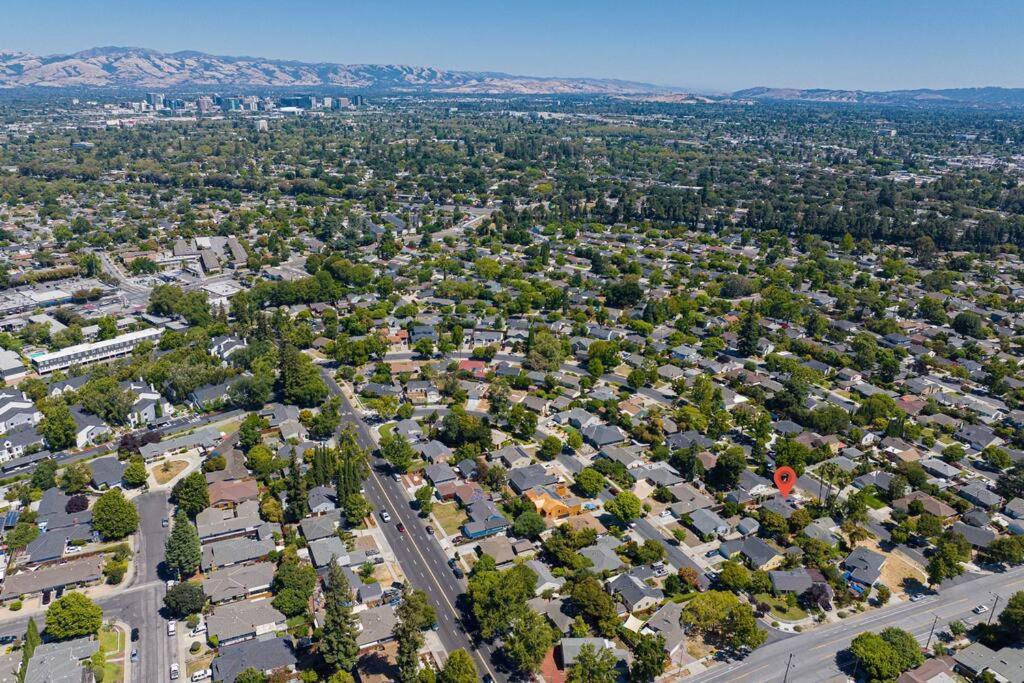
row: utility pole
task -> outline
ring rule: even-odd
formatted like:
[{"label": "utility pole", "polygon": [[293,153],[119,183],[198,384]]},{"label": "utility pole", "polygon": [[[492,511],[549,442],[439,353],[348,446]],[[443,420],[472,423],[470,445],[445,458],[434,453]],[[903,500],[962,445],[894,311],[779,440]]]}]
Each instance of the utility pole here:
[{"label": "utility pole", "polygon": [[792,662],[794,654],[790,652],[787,664],[786,671],[785,671],[783,683],[788,683],[788,676]]},{"label": "utility pole", "polygon": [[1000,598],[1001,597],[997,594],[995,598],[991,612],[989,617],[987,621],[987,625],[990,625]]},{"label": "utility pole", "polygon": [[925,650],[929,650],[928,649],[930,645],[930,641],[934,632],[934,629],[937,623],[938,615],[936,614],[931,627],[927,641],[925,646]]}]

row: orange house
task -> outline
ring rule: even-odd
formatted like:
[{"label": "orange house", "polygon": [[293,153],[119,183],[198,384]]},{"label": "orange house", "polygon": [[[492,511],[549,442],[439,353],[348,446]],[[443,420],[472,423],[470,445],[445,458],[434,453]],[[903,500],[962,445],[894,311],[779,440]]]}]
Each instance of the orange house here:
[{"label": "orange house", "polygon": [[581,502],[564,484],[556,484],[552,486],[534,488],[526,491],[525,496],[533,503],[538,514],[547,519],[559,519],[579,514],[583,508]]}]

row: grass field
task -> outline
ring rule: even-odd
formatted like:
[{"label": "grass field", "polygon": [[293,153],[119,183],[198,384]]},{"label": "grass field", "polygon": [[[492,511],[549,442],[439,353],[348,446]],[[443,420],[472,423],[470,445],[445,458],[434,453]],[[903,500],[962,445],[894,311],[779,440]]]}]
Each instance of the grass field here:
[{"label": "grass field", "polygon": [[798,607],[791,607],[787,604],[786,600],[766,593],[759,593],[754,596],[757,602],[769,605],[771,614],[778,619],[786,621],[798,621],[806,618],[808,615],[804,610]]},{"label": "grass field", "polygon": [[[107,661],[104,667],[104,683],[121,683],[123,679],[123,659],[126,655],[125,650],[125,633],[118,629],[103,627],[99,634],[100,647],[106,655]],[[116,658],[122,661],[108,661]]]},{"label": "grass field", "polygon": [[461,526],[467,521],[467,515],[452,502],[453,503],[435,503],[433,507],[433,514],[441,527],[447,535],[454,535],[459,533]]}]

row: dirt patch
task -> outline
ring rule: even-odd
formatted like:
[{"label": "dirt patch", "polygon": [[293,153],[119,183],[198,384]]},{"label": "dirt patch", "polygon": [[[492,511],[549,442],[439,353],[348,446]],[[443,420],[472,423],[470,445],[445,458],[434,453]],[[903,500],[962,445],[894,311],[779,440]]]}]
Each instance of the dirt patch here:
[{"label": "dirt patch", "polygon": [[192,674],[200,670],[212,668],[211,667],[214,656],[212,653],[208,652],[206,654],[187,661],[185,674],[187,678],[191,678]]},{"label": "dirt patch", "polygon": [[170,461],[165,461],[154,466],[151,471],[157,483],[161,485],[167,483],[184,470],[190,464],[185,460],[174,460]]},{"label": "dirt patch", "polygon": [[371,550],[378,549],[376,542],[372,535],[368,534],[356,536],[354,540],[354,548],[357,550]]},{"label": "dirt patch", "polygon": [[873,539],[859,544],[886,555],[888,559],[883,567],[881,575],[880,582],[889,588],[893,595],[905,599],[907,595],[906,588],[928,584],[926,574],[921,568],[901,554],[895,553],[885,553],[880,549],[876,540]]},{"label": "dirt patch", "polygon": [[694,633],[694,636],[686,639],[686,653],[696,660],[699,660],[711,654],[715,649],[704,642],[702,637]]}]

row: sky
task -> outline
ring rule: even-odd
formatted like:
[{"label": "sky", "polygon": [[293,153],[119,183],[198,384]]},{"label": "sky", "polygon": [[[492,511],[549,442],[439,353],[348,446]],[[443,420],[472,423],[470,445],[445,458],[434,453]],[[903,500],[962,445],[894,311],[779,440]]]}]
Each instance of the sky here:
[{"label": "sky", "polygon": [[1024,87],[1024,2],[1003,0],[746,0],[513,0],[426,0],[399,2],[388,0],[34,0],[6,0],[0,18],[0,49],[59,55],[105,45],[146,47],[162,51],[195,50],[221,55],[238,55],[342,63],[391,63],[538,76],[617,78],[719,93],[753,86],[810,87],[876,90],[989,86]]}]

